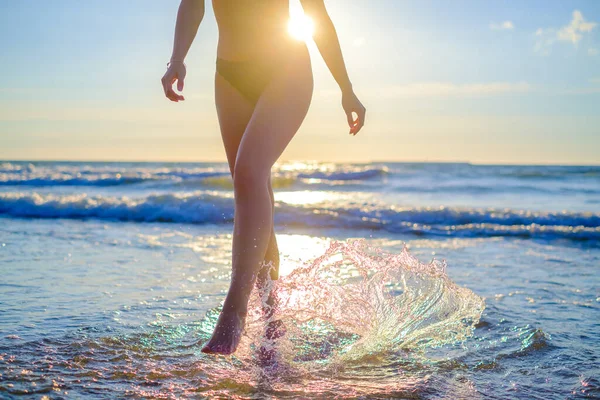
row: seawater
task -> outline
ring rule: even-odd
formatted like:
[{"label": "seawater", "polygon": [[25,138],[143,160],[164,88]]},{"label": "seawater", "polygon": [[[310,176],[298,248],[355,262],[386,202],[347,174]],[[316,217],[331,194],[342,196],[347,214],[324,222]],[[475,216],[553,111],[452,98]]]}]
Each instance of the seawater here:
[{"label": "seawater", "polygon": [[[461,398],[591,398],[599,396],[600,280],[598,273],[600,216],[600,167],[521,166],[478,166],[466,164],[418,164],[384,163],[358,164],[286,163],[275,166],[273,173],[276,201],[276,231],[281,252],[281,279],[271,283],[268,291],[254,293],[245,334],[235,355],[226,357],[206,355],[199,351],[212,332],[230,277],[233,196],[226,164],[3,162],[0,171],[0,398]],[[272,313],[264,302],[267,292],[277,299]],[[265,334],[274,327],[281,334]]]}]

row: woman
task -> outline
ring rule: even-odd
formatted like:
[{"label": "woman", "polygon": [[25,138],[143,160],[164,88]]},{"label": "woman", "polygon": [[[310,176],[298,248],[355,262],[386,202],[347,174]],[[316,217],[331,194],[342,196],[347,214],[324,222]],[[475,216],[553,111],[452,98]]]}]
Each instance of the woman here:
[{"label": "woman", "polygon": [[[212,337],[201,351],[208,353],[231,354],[236,350],[244,328],[248,300],[255,282],[264,282],[270,272],[272,280],[278,278],[279,256],[273,223],[274,201],[270,178],[270,170],[299,128],[309,108],[313,90],[313,80],[310,59],[306,43],[293,38],[287,31],[289,16],[289,0],[213,0],[213,7],[219,30],[215,80],[215,98],[221,134],[234,184],[235,208],[232,250],[232,276],[229,290]],[[343,108],[347,116],[351,134],[356,135],[364,125],[365,109],[354,93],[346,70],[335,29],[328,15],[322,0],[300,0],[306,14],[312,17],[316,28],[314,39],[323,58],[341,90]],[[184,61],[205,12],[204,0],[181,0],[177,17],[173,53],[162,81],[165,96],[172,101],[184,100],[183,96],[173,90],[172,85],[176,80],[179,93],[183,90],[186,71]]]}]

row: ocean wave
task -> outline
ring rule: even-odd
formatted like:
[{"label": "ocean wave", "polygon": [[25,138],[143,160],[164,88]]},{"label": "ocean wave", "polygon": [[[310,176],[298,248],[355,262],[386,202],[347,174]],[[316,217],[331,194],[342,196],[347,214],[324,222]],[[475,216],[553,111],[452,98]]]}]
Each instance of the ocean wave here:
[{"label": "ocean wave", "polygon": [[89,196],[85,194],[69,195],[55,195],[51,194],[43,195],[36,193],[5,193],[0,195],[0,214],[16,217],[33,218],[59,218],[82,219],[92,218],[99,219],[139,222],[170,222],[193,223],[224,223],[233,221],[233,199],[223,195],[208,193],[151,195],[139,198],[98,196]]},{"label": "ocean wave", "polygon": [[[162,184],[174,184],[180,186],[197,187],[201,186],[210,187],[232,188],[232,181],[229,169],[224,163],[222,166],[192,167],[128,166],[107,164],[101,165],[80,165],[58,164],[47,165],[23,164],[5,162],[0,165],[0,186],[35,186],[39,187],[54,186],[107,186],[128,185],[146,182],[158,182]],[[335,184],[335,182],[363,181],[387,175],[389,171],[386,166],[362,166],[341,165],[325,167],[316,170],[300,169],[292,171],[274,169],[273,180],[277,187],[288,187],[296,183],[308,183]]]},{"label": "ocean wave", "polygon": [[82,176],[76,177],[68,175],[33,177],[12,177],[5,174],[0,174],[0,186],[85,186],[113,186],[127,184],[133,184],[142,182],[148,180],[147,178],[134,176],[123,176],[119,174],[99,176]]},{"label": "ocean wave", "polygon": [[389,174],[389,169],[384,166],[363,166],[359,167],[353,166],[348,166],[341,169],[337,168],[332,170],[321,170],[299,173],[297,178],[304,179],[335,180],[343,181],[352,180],[366,180],[384,176]]},{"label": "ocean wave", "polygon": [[596,166],[519,166],[517,167],[504,167],[500,173],[501,176],[513,177],[521,179],[551,179],[574,178],[589,178],[596,179],[600,177],[600,167]]},{"label": "ocean wave", "polygon": [[57,186],[111,186],[136,184],[144,182],[163,182],[168,184],[181,182],[185,180],[200,180],[217,176],[221,176],[225,174],[224,172],[214,171],[190,172],[180,172],[176,171],[164,172],[129,171],[121,173],[117,172],[103,173],[86,171],[70,172],[63,172],[45,171],[40,173],[39,172],[22,174],[10,173],[0,173],[0,186],[34,186],[38,187]]},{"label": "ocean wave", "polygon": [[[221,189],[234,190],[233,179],[228,175],[226,176],[220,176],[208,177],[197,182],[195,186],[194,186],[194,182],[188,181],[181,182],[178,186],[189,188],[191,187],[200,187]],[[272,174],[271,180],[272,188],[277,189],[289,189],[299,182],[295,177],[288,174]]]},{"label": "ocean wave", "polygon": [[[303,227],[308,226],[330,228],[383,230],[395,233],[413,234],[423,236],[480,237],[500,236],[532,238],[600,241],[600,214],[581,212],[536,212],[520,210],[466,209],[447,207],[399,207],[384,204],[326,203],[307,205],[288,204],[280,201],[276,205],[275,220],[277,224]],[[211,191],[190,193],[156,194],[134,198],[105,196],[40,194],[36,193],[0,193],[0,215],[25,218],[42,218],[101,219],[137,222],[232,223],[234,213],[233,194]]]}]

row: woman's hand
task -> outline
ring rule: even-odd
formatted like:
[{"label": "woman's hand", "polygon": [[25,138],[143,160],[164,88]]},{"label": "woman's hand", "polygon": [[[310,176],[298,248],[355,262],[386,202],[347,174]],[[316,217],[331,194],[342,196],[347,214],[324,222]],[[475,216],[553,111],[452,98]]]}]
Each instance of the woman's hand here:
[{"label": "woman's hand", "polygon": [[[353,91],[351,91],[342,94],[342,106],[347,116],[348,123],[350,128],[349,134],[356,135],[364,125],[366,110],[365,108],[356,96]],[[356,114],[356,120],[353,114]]]},{"label": "woman's hand", "polygon": [[164,91],[166,97],[172,101],[177,102],[185,98],[181,95],[176,93],[173,89],[172,85],[177,79],[177,89],[180,93],[184,87],[184,81],[186,74],[186,69],[185,64],[181,61],[173,61],[175,62],[170,62],[167,70],[161,80]]}]

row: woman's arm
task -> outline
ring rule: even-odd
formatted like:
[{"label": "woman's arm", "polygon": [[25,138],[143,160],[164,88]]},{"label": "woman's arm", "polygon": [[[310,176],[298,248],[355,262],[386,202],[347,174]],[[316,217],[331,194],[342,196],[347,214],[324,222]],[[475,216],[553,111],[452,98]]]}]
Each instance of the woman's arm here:
[{"label": "woman's arm", "polygon": [[173,91],[172,85],[177,79],[177,88],[180,92],[183,90],[186,71],[184,60],[194,39],[200,24],[203,18],[205,9],[205,0],[182,0],[179,7],[177,17],[174,39],[173,52],[168,67],[167,71],[161,80],[166,97],[173,101],[185,100],[183,96],[178,94]]},{"label": "woman's arm", "polygon": [[[324,0],[300,0],[304,9],[305,13],[313,19],[315,26],[314,40],[326,64],[340,88],[342,92],[342,105],[346,114],[350,128],[350,134],[354,134],[358,133],[364,124],[366,110],[354,93],[345,65],[336,30],[328,14],[324,4]],[[352,113],[356,113],[357,117],[355,120]]]}]

